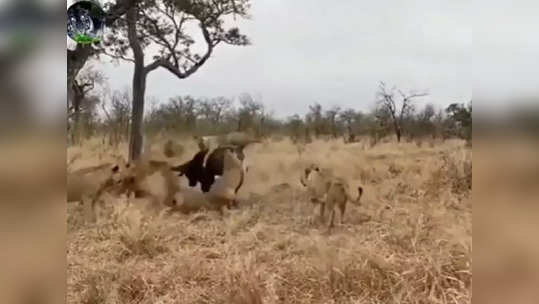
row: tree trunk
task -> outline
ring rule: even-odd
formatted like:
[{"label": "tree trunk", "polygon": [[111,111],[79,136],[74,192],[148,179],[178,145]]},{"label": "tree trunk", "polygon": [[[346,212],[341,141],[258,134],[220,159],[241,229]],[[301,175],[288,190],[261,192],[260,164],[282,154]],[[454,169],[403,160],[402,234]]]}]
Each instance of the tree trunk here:
[{"label": "tree trunk", "polygon": [[69,99],[73,98],[74,93],[74,83],[77,76],[79,72],[84,66],[87,60],[97,52],[91,45],[85,45],[77,44],[76,49],[74,50],[67,50],[67,79],[68,97]]},{"label": "tree trunk", "polygon": [[393,123],[395,134],[397,138],[397,140],[400,144],[401,138],[401,130],[400,125],[397,121],[395,117],[393,117]]},{"label": "tree trunk", "polygon": [[133,80],[133,95],[131,119],[131,130],[129,148],[129,156],[130,160],[136,160],[139,158],[142,151],[143,143],[143,120],[144,106],[145,84],[145,79],[144,71],[137,68],[137,64],[135,64],[135,68]]},{"label": "tree trunk", "polygon": [[220,122],[221,118],[221,110],[218,110],[215,115],[215,118],[214,121],[216,127]]},{"label": "tree trunk", "polygon": [[143,124],[144,100],[146,81],[146,73],[144,69],[144,56],[143,51],[136,34],[136,27],[137,11],[136,7],[132,7],[127,11],[128,36],[130,45],[133,51],[135,63],[132,87],[133,93],[131,123],[131,130],[129,146],[129,159],[133,161],[137,160],[141,154],[143,146]]},{"label": "tree trunk", "polygon": [[74,110],[73,117],[72,140],[72,144],[76,144],[80,143],[80,101],[81,103],[80,96],[77,95],[79,94],[75,94],[75,96],[73,100],[73,112]]},{"label": "tree trunk", "polygon": [[351,125],[352,124],[348,124],[347,128],[348,130],[348,142],[351,143],[355,142],[355,135],[352,130]]},{"label": "tree trunk", "polygon": [[85,64],[88,59],[96,53],[92,46],[88,45],[83,45],[77,44],[75,50],[67,50],[67,95],[68,105],[70,100],[74,110],[73,119],[73,125],[71,129],[71,139],[73,145],[79,143],[80,106],[82,101],[83,95],[76,81],[76,77]]},{"label": "tree trunk", "polygon": [[261,138],[265,135],[264,128],[265,118],[264,115],[261,119],[260,124],[259,132],[258,136]]},{"label": "tree trunk", "polygon": [[72,144],[79,144],[81,136],[80,135],[81,130],[80,125],[81,107],[84,97],[84,93],[82,87],[78,85],[77,81],[74,80],[71,85],[72,93],[71,99],[73,110],[73,125],[71,130]]}]

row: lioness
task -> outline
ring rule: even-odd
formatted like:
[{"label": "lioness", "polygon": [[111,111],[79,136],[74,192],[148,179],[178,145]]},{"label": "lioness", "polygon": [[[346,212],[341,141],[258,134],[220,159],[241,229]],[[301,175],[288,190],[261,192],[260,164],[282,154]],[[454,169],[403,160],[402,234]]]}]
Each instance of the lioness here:
[{"label": "lioness", "polygon": [[103,192],[103,190],[113,185],[120,180],[120,173],[122,164],[105,163],[100,165],[80,169],[67,173],[67,202],[78,202],[84,206],[87,216],[90,220],[94,219],[93,211],[96,200]]},{"label": "lioness", "polygon": [[328,229],[334,227],[335,208],[336,204],[339,208],[341,213],[341,225],[344,221],[344,216],[347,200],[359,206],[360,204],[360,199],[363,193],[363,188],[358,185],[358,195],[355,200],[351,197],[348,184],[345,180],[339,177],[335,177],[331,171],[327,169],[322,169],[315,165],[311,165],[306,168],[300,179],[301,184],[307,188],[311,197],[311,202],[315,204],[320,204],[320,217],[324,220],[324,213],[326,205],[330,212],[330,221]]},{"label": "lioness", "polygon": [[193,136],[200,150],[212,150],[220,146],[232,145],[244,147],[250,144],[255,143],[260,143],[261,141],[250,134],[246,132],[229,132],[231,133],[209,136]]},{"label": "lioness", "polygon": [[131,164],[127,170],[121,175],[121,179],[114,185],[104,190],[116,194],[126,193],[129,195],[133,194],[137,198],[145,198],[149,199],[154,207],[173,206],[178,202],[175,201],[176,195],[180,189],[177,178],[174,173],[170,170],[170,166],[167,162],[151,160],[142,160]]},{"label": "lioness", "polygon": [[237,206],[236,194],[244,181],[244,172],[241,160],[239,160],[236,154],[232,152],[233,148],[223,151],[223,172],[221,178],[215,181],[215,182],[208,194],[209,197],[218,204],[226,204],[229,208],[232,206]]}]

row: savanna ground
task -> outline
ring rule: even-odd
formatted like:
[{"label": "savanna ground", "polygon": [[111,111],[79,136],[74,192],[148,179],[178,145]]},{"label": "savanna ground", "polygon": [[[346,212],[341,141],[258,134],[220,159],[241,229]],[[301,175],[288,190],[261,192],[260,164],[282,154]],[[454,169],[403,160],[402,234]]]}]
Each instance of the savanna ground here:
[{"label": "savanna ground", "polygon": [[[95,225],[84,222],[82,208],[77,204],[68,204],[67,303],[409,303],[470,303],[472,295],[472,209],[471,205],[472,151],[463,141],[457,140],[396,143],[389,139],[371,147],[367,137],[358,143],[344,144],[341,140],[316,141],[301,148],[287,139],[273,140],[245,148],[250,165],[246,183],[240,191],[241,208],[229,211],[222,219],[217,212],[200,212],[188,215],[162,213],[157,216],[146,215],[124,198],[108,200]],[[362,185],[365,190],[360,207],[349,203],[343,226],[338,223],[330,235],[316,217],[318,210],[309,201],[299,182],[300,172],[311,162],[334,168],[334,172],[348,179],[351,186]],[[125,143],[114,149],[107,147],[99,137],[68,149],[68,159],[78,158],[67,166],[72,169],[112,160],[113,155],[126,154]],[[173,165],[191,158],[196,148],[193,140],[180,141],[185,148],[181,156],[170,160]],[[151,158],[165,159],[161,147],[166,138],[157,138],[152,143]]]}]

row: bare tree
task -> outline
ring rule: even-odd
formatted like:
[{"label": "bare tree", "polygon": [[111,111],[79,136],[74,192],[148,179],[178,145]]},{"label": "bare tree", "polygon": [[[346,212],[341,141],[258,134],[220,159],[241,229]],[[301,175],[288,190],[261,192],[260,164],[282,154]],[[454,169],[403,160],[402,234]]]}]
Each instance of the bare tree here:
[{"label": "bare tree", "polygon": [[161,109],[162,109],[167,118],[172,124],[181,125],[190,129],[191,130],[196,126],[196,122],[199,112],[199,101],[191,96],[177,96],[170,99],[170,103],[167,105],[163,105]]},{"label": "bare tree", "polygon": [[237,131],[246,131],[247,129],[255,127],[258,118],[263,118],[264,110],[264,105],[260,101],[255,99],[252,95],[245,93],[239,96],[240,107],[238,110],[238,124]]},{"label": "bare tree", "polygon": [[209,121],[210,121],[213,115],[213,109],[214,111],[213,105],[211,100],[207,98],[205,98],[198,101],[198,113],[204,120]]},{"label": "bare tree", "polygon": [[105,77],[101,71],[96,70],[91,66],[89,66],[78,75],[77,79],[75,79],[73,84],[74,94],[72,99],[68,101],[68,117],[73,117],[76,124],[78,117],[84,106],[85,97],[87,97],[90,92],[95,89],[97,85],[101,85],[105,82]]},{"label": "bare tree", "polygon": [[226,112],[229,111],[232,105],[232,101],[231,100],[224,97],[218,97],[213,99],[211,104],[213,109],[213,121],[216,125],[217,124],[221,123],[223,117]]},{"label": "bare tree", "polygon": [[349,108],[341,112],[339,116],[340,119],[344,124],[346,128],[347,132],[348,138],[345,139],[346,142],[355,142],[356,140],[356,132],[362,116],[362,112],[357,112],[353,109]]},{"label": "bare tree", "polygon": [[101,85],[105,82],[105,77],[100,71],[96,70],[91,66],[90,66],[77,75],[79,76],[74,80],[72,84],[73,93],[72,98],[67,100],[67,109],[68,129],[72,136],[72,142],[78,142],[79,138],[78,138],[80,131],[81,113],[85,112],[86,113],[92,112],[99,100],[96,95],[90,96],[90,93],[95,89],[97,85]]},{"label": "bare tree", "polygon": [[415,123],[417,129],[414,133],[420,136],[424,136],[431,135],[434,139],[436,131],[436,127],[434,121],[435,116],[436,112],[434,105],[429,103],[417,114],[417,120]]},{"label": "bare tree", "polygon": [[337,117],[340,113],[341,109],[339,106],[334,106],[329,110],[325,111],[325,115],[329,129],[330,134],[335,138],[337,137]]},{"label": "bare tree", "polygon": [[[195,73],[211,56],[218,45],[223,44],[236,45],[240,46],[249,44],[247,37],[241,34],[238,28],[225,29],[225,17],[233,15],[248,18],[249,0],[222,0],[206,1],[184,0],[151,0],[147,1],[138,1],[127,9],[125,16],[117,19],[110,35],[106,37],[106,53],[116,59],[134,62],[132,116],[132,123],[129,150],[130,159],[138,159],[142,148],[142,128],[146,82],[147,74],[159,68],[165,69],[180,79],[184,79]],[[195,43],[194,38],[188,32],[188,26],[193,23],[198,24],[206,46],[206,51],[202,54],[193,53],[192,48]],[[153,56],[149,56],[147,49],[157,49]],[[144,63],[147,57],[153,58],[150,63]]]},{"label": "bare tree", "polygon": [[427,93],[410,92],[406,94],[394,87],[391,89],[387,89],[385,82],[380,82],[377,94],[377,100],[378,110],[380,115],[388,115],[391,121],[398,142],[400,142],[403,130],[403,123],[404,119],[413,113],[415,109],[413,102],[414,99],[420,97],[427,96]]},{"label": "bare tree", "polygon": [[434,116],[432,120],[433,121],[434,129],[432,137],[435,138],[442,138],[442,140],[445,140],[446,138],[444,130],[444,126],[446,122],[445,118],[443,113],[444,113],[442,109],[439,109],[437,113]]},{"label": "bare tree", "polygon": [[310,126],[310,127],[314,129],[315,137],[318,137],[317,138],[322,134],[323,130],[323,126],[322,107],[319,103],[313,103],[315,104],[309,106],[309,112],[306,117],[306,120]]},{"label": "bare tree", "polygon": [[130,89],[126,87],[122,90],[115,90],[111,95],[108,102],[102,102],[101,105],[105,118],[104,124],[108,134],[109,140],[109,144],[116,145],[127,138],[129,129],[129,125],[131,108],[131,102]]},{"label": "bare tree", "polygon": [[299,141],[302,135],[303,137],[304,127],[304,123],[300,116],[298,114],[294,114],[296,115],[291,116],[287,119],[286,126],[290,129],[292,140],[295,142]]},{"label": "bare tree", "polygon": [[427,104],[426,104],[424,108],[418,115],[418,120],[425,123],[428,122],[432,121],[432,120],[436,113],[435,109],[433,104],[429,103]]}]

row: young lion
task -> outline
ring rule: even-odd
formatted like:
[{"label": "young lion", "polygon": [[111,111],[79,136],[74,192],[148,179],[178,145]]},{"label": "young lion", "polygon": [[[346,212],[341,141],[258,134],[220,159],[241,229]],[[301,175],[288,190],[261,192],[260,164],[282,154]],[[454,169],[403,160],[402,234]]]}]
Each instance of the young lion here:
[{"label": "young lion", "polygon": [[328,229],[334,227],[335,208],[336,204],[339,207],[341,215],[341,224],[343,223],[344,215],[346,208],[346,203],[349,201],[359,206],[360,204],[360,199],[363,193],[363,188],[358,185],[358,195],[355,200],[351,198],[348,184],[344,179],[334,176],[330,170],[326,169],[320,169],[317,165],[312,165],[306,168],[300,179],[303,186],[307,187],[308,191],[311,196],[311,202],[315,204],[320,204],[320,215],[323,220],[326,206],[330,211],[330,221]]}]

